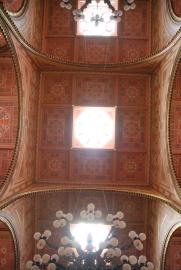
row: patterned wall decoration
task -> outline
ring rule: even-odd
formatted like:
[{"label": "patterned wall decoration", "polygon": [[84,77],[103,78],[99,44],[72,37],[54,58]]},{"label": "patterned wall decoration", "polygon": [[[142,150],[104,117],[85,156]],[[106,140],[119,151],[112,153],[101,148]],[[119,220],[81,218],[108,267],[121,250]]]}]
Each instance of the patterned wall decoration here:
[{"label": "patterned wall decoration", "polygon": [[0,269],[7,270],[12,270],[14,269],[15,259],[14,248],[14,244],[11,233],[6,225],[1,221],[0,222]]},{"label": "patterned wall decoration", "polygon": [[34,242],[32,241],[34,232],[35,230],[35,204],[34,200],[36,200],[33,197],[29,198],[22,198],[11,204],[7,207],[2,210],[7,213],[11,218],[16,232],[17,238],[19,244],[20,256],[20,270],[22,270],[27,269],[25,265],[27,260],[32,257],[34,246]]},{"label": "patterned wall decoration", "polygon": [[168,156],[167,143],[168,143],[167,132],[167,121],[168,106],[167,108],[169,86],[170,80],[170,75],[172,71],[175,59],[177,54],[177,50],[179,46],[177,45],[168,56],[164,59],[159,67],[154,72],[152,76],[152,92],[151,107],[155,109],[152,110],[151,117],[151,151],[150,174],[150,179],[153,187],[163,195],[175,201],[179,201],[172,178]]},{"label": "patterned wall decoration", "polygon": [[174,11],[177,16],[181,16],[181,2],[178,0],[171,0],[172,6]]},{"label": "patterned wall decoration", "polygon": [[[153,0],[152,3],[152,25],[151,34],[152,32],[151,48],[153,52],[162,48],[167,45],[168,41],[169,42],[179,29],[181,25],[181,22],[174,22],[174,21],[171,17],[168,11],[168,1],[171,1],[169,0]],[[178,0],[173,1],[179,5],[180,1]]]},{"label": "patterned wall decoration", "polygon": [[171,145],[171,149],[173,161],[174,168],[176,173],[176,176],[178,180],[180,185],[181,185],[181,135],[181,87],[181,63],[178,67],[173,89],[172,96],[170,114],[170,129]]},{"label": "patterned wall decoration", "polygon": [[130,14],[125,14],[123,19],[118,28],[118,37],[83,37],[76,35],[76,26],[71,12],[65,9],[61,9],[59,6],[59,1],[53,0],[51,1],[45,0],[44,17],[43,51],[44,52],[63,59],[89,63],[114,63],[120,61],[125,61],[130,60],[148,55],[150,51],[150,28],[151,0],[137,0],[137,7],[134,11],[128,12]]},{"label": "patterned wall decoration", "polygon": [[30,59],[27,54],[14,38],[14,43],[18,57],[20,67],[22,83],[21,103],[20,112],[22,128],[21,139],[19,147],[19,151],[16,162],[16,167],[13,173],[12,178],[8,186],[6,191],[2,195],[2,199],[15,194],[24,188],[30,185],[34,179],[35,169],[35,158],[36,150],[35,152],[36,138],[36,121],[38,105],[39,74],[37,68]]},{"label": "patterned wall decoration", "polygon": [[0,187],[3,183],[4,178],[7,173],[13,156],[13,152],[15,145],[17,135],[18,119],[18,110],[17,87],[16,83],[14,66],[11,57],[6,57],[0,56]]},{"label": "patterned wall decoration", "polygon": [[[43,72],[41,75],[41,84],[39,104],[38,137],[36,179],[38,183],[42,182],[53,183],[78,184],[97,185],[101,184],[112,185],[147,185],[149,172],[148,170],[149,158],[149,122],[150,90],[149,75],[123,74],[125,75],[91,73],[93,74],[79,73]],[[117,106],[116,127],[116,145],[114,150],[99,150],[71,149],[72,145],[72,105],[83,106]]]}]

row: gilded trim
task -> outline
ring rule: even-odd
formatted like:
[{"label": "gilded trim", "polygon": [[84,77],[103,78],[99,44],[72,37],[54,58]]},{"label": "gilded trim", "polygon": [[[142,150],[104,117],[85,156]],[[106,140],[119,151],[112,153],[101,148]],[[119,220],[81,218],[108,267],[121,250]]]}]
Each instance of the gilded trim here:
[{"label": "gilded trim", "polygon": [[16,17],[15,18],[19,17],[23,15],[27,9],[29,0],[23,0],[23,2],[19,10],[15,12],[12,12],[7,10],[8,14],[12,17]]},{"label": "gilded trim", "polygon": [[174,232],[180,227],[181,227],[181,222],[180,222],[176,223],[176,224],[172,226],[167,235],[165,239],[162,251],[161,260],[161,270],[165,270],[166,254],[169,242]]},{"label": "gilded trim", "polygon": [[176,14],[174,10],[172,5],[171,0],[168,0],[167,2],[166,0],[168,12],[172,20],[173,21],[178,24],[179,23],[181,23],[181,17],[180,17],[177,15]]},{"label": "gilded trim", "polygon": [[0,187],[0,195],[4,192],[12,177],[15,167],[18,156],[20,145],[21,132],[22,122],[21,102],[22,98],[22,92],[21,75],[17,58],[17,55],[14,47],[13,42],[9,33],[8,30],[4,24],[0,16],[0,29],[2,32],[5,38],[9,48],[12,59],[12,60],[14,67],[17,85],[18,108],[18,121],[17,132],[14,150],[11,162],[9,168],[5,177],[4,178]]},{"label": "gilded trim", "polygon": [[177,179],[176,172],[174,166],[171,148],[171,138],[170,134],[171,130],[170,131],[171,115],[171,108],[173,91],[174,83],[181,58],[181,47],[180,47],[176,57],[175,63],[170,77],[170,82],[167,99],[167,116],[166,129],[167,135],[166,133],[167,141],[167,149],[169,166],[173,182],[174,185],[178,195],[181,199],[181,188],[179,184],[178,177]]},{"label": "gilded trim", "polygon": [[117,187],[114,188],[110,187],[106,187],[102,188],[96,187],[91,188],[83,187],[78,187],[74,186],[76,187],[60,187],[49,189],[47,190],[42,188],[38,190],[34,190],[23,192],[5,200],[1,202],[0,206],[0,210],[2,210],[11,204],[22,198],[31,197],[37,195],[35,194],[45,195],[49,193],[53,193],[52,194],[60,192],[80,191],[109,191],[116,192],[121,194],[125,194],[133,196],[145,198],[149,199],[153,201],[157,201],[162,202],[166,204],[176,211],[177,213],[181,214],[181,207],[177,205],[177,204],[166,198],[160,195],[152,194],[149,193],[149,191],[140,193],[140,190],[136,191],[131,191],[128,189],[121,189]]},{"label": "gilded trim", "polygon": [[0,210],[0,221],[2,221],[5,225],[6,223],[6,225],[11,233],[13,241],[14,247],[14,253],[15,259],[14,268],[12,269],[17,270],[19,270],[20,266],[20,257],[19,248],[19,244],[16,234],[17,236],[16,232],[15,228],[14,228],[12,220],[10,219],[8,215],[4,212],[1,212]]},{"label": "gilded trim", "polygon": [[44,60],[45,59],[54,63],[57,63],[61,65],[68,65],[72,67],[80,67],[78,68],[86,67],[92,69],[101,69],[105,70],[118,68],[123,67],[130,67],[133,65],[145,64],[149,64],[150,62],[163,55],[167,52],[180,40],[181,36],[181,28],[180,28],[169,42],[161,49],[157,50],[149,55],[144,57],[142,57],[128,61],[119,62],[114,64],[115,63],[99,64],[88,64],[84,63],[65,60],[55,56],[40,52],[40,51],[27,42],[18,29],[7,12],[8,11],[4,10],[1,6],[0,11],[0,15],[3,19],[14,35],[18,40],[21,44],[23,46],[35,55],[43,59]]}]

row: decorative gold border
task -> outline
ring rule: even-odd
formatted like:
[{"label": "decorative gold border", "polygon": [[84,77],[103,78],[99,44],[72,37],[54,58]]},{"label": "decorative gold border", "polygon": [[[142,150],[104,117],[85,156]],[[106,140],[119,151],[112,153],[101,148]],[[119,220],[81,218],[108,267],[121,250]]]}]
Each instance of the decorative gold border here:
[{"label": "decorative gold border", "polygon": [[167,150],[169,167],[174,185],[176,190],[179,197],[180,199],[181,197],[181,187],[179,184],[178,178],[177,178],[172,155],[171,146],[170,126],[171,118],[171,108],[173,91],[174,83],[179,65],[179,63],[181,60],[181,45],[178,51],[174,65],[170,78],[171,78],[170,81],[168,93],[167,98],[167,107],[166,105],[167,111],[166,109],[167,113],[166,118],[167,118],[166,123],[166,129],[167,135],[166,133],[167,141]]},{"label": "decorative gold border", "polygon": [[12,220],[10,219],[6,213],[0,211],[0,221],[2,221],[5,225],[6,223],[6,225],[11,233],[13,241],[14,247],[14,254],[15,258],[14,267],[13,269],[15,270],[19,270],[20,266],[20,257],[19,248],[19,244],[16,234],[17,236],[16,232],[15,228],[14,228]]},{"label": "decorative gold border", "polygon": [[21,106],[22,94],[22,90],[21,75],[19,66],[16,52],[14,47],[13,42],[7,28],[4,23],[0,16],[0,29],[2,32],[6,40],[12,59],[12,60],[14,67],[16,79],[17,87],[18,107],[18,121],[17,132],[14,150],[11,162],[8,170],[6,175],[3,180],[1,185],[0,186],[0,195],[4,192],[8,185],[14,172],[16,163],[18,156],[20,144],[20,140],[22,131],[21,132],[22,122],[22,116],[23,118]]},{"label": "decorative gold border", "polygon": [[181,27],[172,38],[164,47],[153,52],[147,56],[143,57],[142,57],[128,61],[124,61],[116,63],[98,64],[88,64],[81,62],[76,62],[63,59],[56,57],[52,55],[40,52],[40,51],[27,42],[18,29],[14,23],[6,10],[2,7],[0,7],[0,14],[7,25],[18,40],[21,44],[21,45],[27,49],[32,53],[37,56],[43,59],[43,60],[47,60],[62,65],[70,66],[74,68],[86,67],[92,69],[103,69],[104,71],[109,69],[112,68],[112,69],[122,67],[128,67],[134,65],[145,64],[149,64],[150,62],[163,55],[167,52],[180,40],[181,36]]},{"label": "decorative gold border", "polygon": [[17,17],[15,18],[22,16],[25,11],[27,10],[27,5],[28,7],[29,0],[23,0],[23,2],[19,10],[15,12],[12,12],[7,10],[8,14],[12,17]]},{"label": "decorative gold border", "polygon": [[118,187],[112,188],[111,187],[105,188],[107,187],[102,188],[92,187],[94,188],[88,187],[69,187],[71,188],[65,187],[59,187],[57,188],[51,189],[45,190],[47,189],[32,190],[20,193],[21,194],[16,194],[16,195],[1,202],[0,206],[0,210],[2,210],[11,204],[22,198],[32,197],[36,195],[36,194],[41,195],[51,194],[63,192],[79,191],[103,191],[107,192],[107,191],[120,193],[121,194],[126,194],[132,196],[140,197],[149,199],[153,201],[158,201],[166,204],[169,206],[178,213],[181,214],[181,207],[176,204],[173,202],[160,195],[152,194],[144,192],[140,193],[140,190],[136,191],[131,191],[128,189],[119,189]]},{"label": "decorative gold border", "polygon": [[181,23],[181,17],[180,17],[177,15],[176,14],[174,10],[172,5],[171,0],[166,0],[167,5],[169,13],[170,16],[172,20],[176,23]]},{"label": "decorative gold border", "polygon": [[180,227],[181,227],[181,222],[179,222],[177,223],[171,227],[171,228],[166,236],[163,247],[161,257],[161,270],[165,270],[166,254],[169,242],[174,232]]}]

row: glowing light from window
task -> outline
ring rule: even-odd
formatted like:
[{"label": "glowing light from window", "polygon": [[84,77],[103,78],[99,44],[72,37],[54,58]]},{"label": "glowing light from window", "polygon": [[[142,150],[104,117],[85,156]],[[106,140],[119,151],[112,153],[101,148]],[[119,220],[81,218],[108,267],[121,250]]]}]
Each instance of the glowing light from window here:
[{"label": "glowing light from window", "polygon": [[111,107],[82,107],[76,106],[78,107],[74,107],[73,132],[73,147],[88,148],[97,148],[112,149],[114,148],[115,126],[115,108]]},{"label": "glowing light from window", "polygon": [[[92,1],[84,11],[85,19],[78,21],[77,28],[77,33],[78,35],[99,36],[113,36],[117,35],[117,22],[115,21],[110,20],[110,15],[111,17],[112,12],[104,2],[105,1],[101,0],[97,6],[97,1]],[[96,25],[95,21],[90,19],[95,16],[98,15],[103,21],[98,23],[98,25]],[[116,0],[112,1],[112,5],[117,9],[118,4]],[[80,0],[79,3],[79,9],[85,2],[84,0]]]},{"label": "glowing light from window", "polygon": [[110,225],[101,224],[89,223],[80,223],[78,224],[71,224],[70,230],[76,241],[80,244],[82,249],[85,250],[87,245],[87,239],[90,234],[91,234],[92,238],[92,243],[94,247],[94,251],[98,250],[99,248],[99,244],[107,239],[105,238],[107,237],[111,227]]}]

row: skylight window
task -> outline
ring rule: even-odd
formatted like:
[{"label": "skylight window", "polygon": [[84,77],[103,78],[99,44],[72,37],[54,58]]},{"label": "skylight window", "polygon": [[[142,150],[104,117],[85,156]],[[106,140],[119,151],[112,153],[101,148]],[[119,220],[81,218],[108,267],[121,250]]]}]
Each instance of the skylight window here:
[{"label": "skylight window", "polygon": [[73,106],[73,129],[72,148],[92,148],[113,149],[115,145],[115,107],[87,107]]},{"label": "skylight window", "polygon": [[[79,35],[92,36],[116,36],[117,34],[117,22],[114,20],[110,20],[110,15],[111,17],[112,12],[104,2],[104,0],[100,0],[97,4],[97,0],[93,0],[87,7],[84,11],[85,18],[81,20],[77,21],[77,34]],[[114,0],[111,3],[117,11],[118,5],[118,0]],[[79,10],[81,6],[82,7],[85,2],[85,0],[79,0],[78,3],[78,8]]]}]

